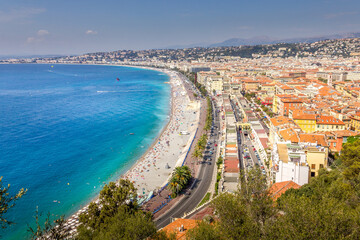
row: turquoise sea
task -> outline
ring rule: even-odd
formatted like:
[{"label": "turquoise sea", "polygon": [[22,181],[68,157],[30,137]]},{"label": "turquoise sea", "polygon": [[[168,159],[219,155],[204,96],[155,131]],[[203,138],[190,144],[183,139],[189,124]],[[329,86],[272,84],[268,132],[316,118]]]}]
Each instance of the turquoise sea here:
[{"label": "turquoise sea", "polygon": [[36,207],[45,215],[49,211],[54,217],[64,214],[68,216],[77,211],[80,207],[85,205],[98,194],[104,184],[114,180],[131,167],[150,145],[167,122],[170,108],[170,86],[163,83],[169,80],[166,74],[155,71],[135,68],[114,66],[70,65],[52,65],[21,64],[17,65],[0,65],[0,176],[3,176],[3,185],[10,183],[12,192],[22,188],[28,188],[27,193],[6,216],[17,224],[0,231],[2,239],[26,239],[28,224],[33,225]]}]

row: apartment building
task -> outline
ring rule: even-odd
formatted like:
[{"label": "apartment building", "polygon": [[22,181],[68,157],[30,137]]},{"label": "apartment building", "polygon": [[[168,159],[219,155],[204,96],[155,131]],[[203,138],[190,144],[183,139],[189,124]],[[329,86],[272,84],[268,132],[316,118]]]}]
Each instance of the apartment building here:
[{"label": "apartment building", "polygon": [[345,130],[345,123],[342,121],[332,116],[326,116],[320,115],[322,116],[317,116],[316,121],[316,131],[327,132],[325,131],[330,131]]}]

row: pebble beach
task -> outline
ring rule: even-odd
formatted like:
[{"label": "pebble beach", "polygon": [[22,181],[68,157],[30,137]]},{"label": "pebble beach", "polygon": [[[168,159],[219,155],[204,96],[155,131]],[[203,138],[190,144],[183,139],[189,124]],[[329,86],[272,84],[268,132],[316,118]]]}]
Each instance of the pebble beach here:
[{"label": "pebble beach", "polygon": [[[196,132],[199,121],[200,102],[196,101],[191,101],[181,79],[176,72],[168,70],[164,70],[152,69],[170,75],[170,81],[163,84],[171,84],[171,111],[168,117],[169,119],[167,124],[153,143],[143,156],[123,175],[119,178],[131,180],[138,191],[138,199],[140,203],[147,201],[156,192],[165,187],[169,179],[174,168],[182,165]],[[78,216],[87,210],[87,206],[74,213],[67,221],[66,225],[70,233],[74,233],[79,223]],[[96,198],[94,201],[99,202]]]}]

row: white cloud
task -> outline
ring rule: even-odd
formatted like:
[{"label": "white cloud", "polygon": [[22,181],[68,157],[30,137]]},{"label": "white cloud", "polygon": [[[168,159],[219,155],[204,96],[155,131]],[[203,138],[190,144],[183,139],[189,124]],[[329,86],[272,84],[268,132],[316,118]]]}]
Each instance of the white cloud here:
[{"label": "white cloud", "polygon": [[97,31],[91,30],[87,30],[86,33],[88,35],[96,35],[97,33]]},{"label": "white cloud", "polygon": [[24,8],[20,9],[14,9],[7,11],[0,11],[0,22],[5,23],[3,22],[8,22],[15,21],[21,19],[25,19],[38,14],[42,13],[46,11],[46,9],[42,8]]},{"label": "white cloud", "polygon": [[26,42],[31,44],[32,43],[36,43],[45,41],[46,36],[50,34],[48,30],[42,29],[41,29],[37,31],[36,36],[28,37],[26,41]]},{"label": "white cloud", "polygon": [[28,37],[27,39],[27,43],[32,43],[36,42],[36,38],[34,37]]},{"label": "white cloud", "polygon": [[42,36],[49,35],[49,31],[42,29],[38,31],[37,34],[38,36]]}]

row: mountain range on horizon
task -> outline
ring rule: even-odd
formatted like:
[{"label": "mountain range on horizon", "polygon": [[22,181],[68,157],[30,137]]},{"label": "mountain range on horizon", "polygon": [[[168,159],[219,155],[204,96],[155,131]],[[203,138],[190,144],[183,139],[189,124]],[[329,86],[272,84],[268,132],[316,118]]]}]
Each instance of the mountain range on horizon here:
[{"label": "mountain range on horizon", "polygon": [[[204,42],[185,45],[175,45],[153,48],[151,49],[180,49],[200,47],[204,48],[221,47],[251,46],[258,45],[262,45],[284,43],[310,43],[327,40],[331,40],[347,38],[360,38],[360,32],[353,32],[349,33],[337,34],[311,37],[287,38],[281,39],[276,39],[265,35],[248,38],[231,38],[221,42],[215,43],[208,43]],[[0,60],[12,58],[20,59],[35,58],[46,58],[67,56],[71,56],[82,55],[80,54],[56,54],[36,55],[0,55]],[[108,52],[110,52],[119,50],[113,50]]]},{"label": "mountain range on horizon", "polygon": [[282,39],[278,39],[272,38],[268,36],[262,35],[264,36],[257,36],[249,38],[234,38],[228,39],[222,42],[216,43],[198,43],[186,45],[174,45],[165,48],[168,49],[180,49],[184,48],[205,47],[229,47],[233,46],[254,45],[274,44],[281,43],[311,43],[319,41],[339,39],[346,38],[360,38],[360,32],[355,32],[351,33],[337,34],[330,35],[311,37],[290,38]]}]

